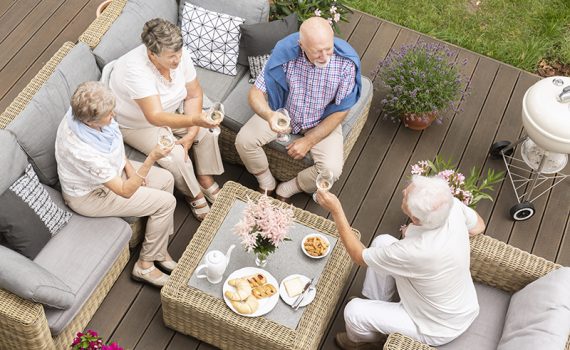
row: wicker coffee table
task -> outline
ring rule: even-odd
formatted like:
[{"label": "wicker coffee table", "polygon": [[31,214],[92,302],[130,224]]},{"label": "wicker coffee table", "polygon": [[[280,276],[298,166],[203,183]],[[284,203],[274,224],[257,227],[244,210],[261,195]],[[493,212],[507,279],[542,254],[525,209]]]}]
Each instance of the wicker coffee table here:
[{"label": "wicker coffee table", "polygon": [[[188,282],[230,210],[237,200],[258,199],[260,194],[233,182],[227,182],[221,191],[216,203],[207,217],[202,223],[181,258],[169,281],[161,290],[161,297],[164,321],[167,326],[177,331],[197,338],[222,349],[317,349],[340,298],[341,293],[352,265],[348,255],[341,243],[335,245],[319,277],[316,296],[313,302],[304,309],[296,328],[290,328],[264,317],[250,318],[237,315],[228,308],[221,296],[217,297],[196,288],[188,286]],[[338,238],[334,223],[324,218],[294,207],[296,222],[315,230]],[[277,201],[278,205],[288,205]]]}]

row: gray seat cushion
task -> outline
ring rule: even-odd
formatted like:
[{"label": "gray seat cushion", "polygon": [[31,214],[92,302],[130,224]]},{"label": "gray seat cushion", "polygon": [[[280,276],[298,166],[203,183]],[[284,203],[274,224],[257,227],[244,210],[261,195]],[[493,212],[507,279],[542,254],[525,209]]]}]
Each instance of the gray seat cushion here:
[{"label": "gray seat cushion", "polygon": [[100,68],[123,55],[141,44],[141,35],[144,24],[149,20],[156,18],[162,18],[176,24],[178,20],[178,6],[176,0],[129,0],[125,6],[122,12],[102,38],[99,44],[93,50]]},{"label": "gray seat cushion", "polygon": [[99,80],[100,72],[89,48],[85,43],[80,43],[67,54],[51,76],[32,99],[26,108],[8,125],[7,129],[14,133],[18,141],[28,156],[40,180],[46,184],[54,186],[57,182],[57,170],[55,156],[55,144],[56,132],[60,122],[70,105],[70,98],[80,83]]},{"label": "gray seat cushion", "polygon": [[[244,65],[237,64],[237,74],[234,76],[227,75],[202,68],[195,65],[198,80],[203,89],[204,93],[212,102],[223,101],[240,81],[243,76],[246,76],[247,69]],[[246,99],[244,103],[248,103]]]},{"label": "gray seat cushion", "polygon": [[0,194],[9,188],[23,173],[28,163],[26,154],[23,151],[17,142],[14,134],[8,130],[0,129],[0,144],[2,147],[2,152],[0,152],[0,164],[3,164],[0,168]]},{"label": "gray seat cushion", "polygon": [[498,349],[503,350],[557,349],[563,349],[568,339],[570,328],[570,267],[564,267],[557,269],[529,284],[512,296],[507,314],[504,328]]},{"label": "gray seat cushion", "polygon": [[443,346],[437,348],[441,350],[463,350],[467,349],[474,350],[496,350],[499,342],[505,321],[505,317],[511,296],[510,294],[501,290],[483,284],[475,283],[476,290],[480,307],[480,311],[478,316],[468,329],[460,336],[453,341]]},{"label": "gray seat cushion", "polygon": [[[75,213],[68,224],[54,237],[53,237],[33,261],[47,270],[67,284],[76,297],[72,306],[64,311],[46,307],[45,312],[52,335],[58,335],[76,315],[115,262],[117,258],[128,243],[131,235],[131,229],[125,221],[118,218],[88,218]],[[65,207],[61,195],[53,189],[46,187],[52,198],[59,206]]]},{"label": "gray seat cushion", "polygon": [[[250,119],[254,112],[250,107],[248,103],[248,94],[252,84],[248,83],[249,77],[246,75],[240,79],[236,86],[229,95],[223,102],[226,114],[222,124],[237,133],[246,122]],[[342,128],[343,136],[346,138],[363,112],[367,102],[373,93],[373,89],[371,81],[366,77],[362,77],[362,84],[361,97],[357,102],[350,110],[346,118],[342,124]],[[268,146],[282,152],[286,152],[286,145],[276,142],[271,142]],[[313,161],[309,153],[304,160],[307,165],[311,165]],[[292,135],[290,143],[300,136]]]}]

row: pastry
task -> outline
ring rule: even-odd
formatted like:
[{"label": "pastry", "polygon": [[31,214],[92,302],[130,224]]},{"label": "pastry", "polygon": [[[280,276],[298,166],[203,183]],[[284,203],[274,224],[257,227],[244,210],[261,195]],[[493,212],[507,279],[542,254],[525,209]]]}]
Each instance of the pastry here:
[{"label": "pastry", "polygon": [[328,248],[328,243],[319,237],[317,236],[309,236],[305,241],[303,245],[304,248],[307,253],[308,254],[315,257],[323,256],[326,252]]},{"label": "pastry", "polygon": [[235,287],[236,291],[232,291],[228,290],[225,292],[225,296],[232,301],[240,301],[244,300],[250,296],[252,292],[252,288],[246,279],[242,278],[234,279],[228,281],[229,286]]},{"label": "pastry", "polygon": [[287,293],[289,297],[295,297],[301,294],[303,290],[304,286],[302,281],[300,277],[297,277],[290,279],[283,282],[284,285]]},{"label": "pastry", "polygon": [[253,295],[249,295],[245,300],[232,300],[231,302],[234,308],[241,314],[251,314],[257,311],[259,304],[257,300]]},{"label": "pastry", "polygon": [[269,283],[267,283],[267,284],[253,288],[252,291],[252,295],[258,299],[269,297],[275,294],[277,291],[276,287]]},{"label": "pastry", "polygon": [[260,286],[261,286],[267,283],[267,281],[266,277],[262,274],[258,274],[254,275],[247,277],[247,280],[252,288],[254,288]]}]

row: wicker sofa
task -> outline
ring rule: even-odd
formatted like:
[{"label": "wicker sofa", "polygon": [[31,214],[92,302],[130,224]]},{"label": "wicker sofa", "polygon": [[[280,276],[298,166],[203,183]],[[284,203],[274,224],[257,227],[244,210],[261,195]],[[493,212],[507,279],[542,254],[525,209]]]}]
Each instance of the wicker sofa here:
[{"label": "wicker sofa", "polygon": [[[526,252],[485,235],[478,235],[471,238],[471,273],[474,281],[479,284],[492,287],[510,294],[518,291],[527,285],[561,266]],[[389,335],[383,349],[388,350],[429,350],[434,348],[398,333],[394,333]],[[446,345],[445,349],[478,349],[480,344],[470,339],[461,341],[461,337],[469,337],[470,328],[466,333],[453,342]],[[565,349],[570,350],[570,334]],[[465,348],[465,343],[473,344]],[[462,343],[453,345],[456,341]],[[498,331],[499,337],[502,327]]]}]

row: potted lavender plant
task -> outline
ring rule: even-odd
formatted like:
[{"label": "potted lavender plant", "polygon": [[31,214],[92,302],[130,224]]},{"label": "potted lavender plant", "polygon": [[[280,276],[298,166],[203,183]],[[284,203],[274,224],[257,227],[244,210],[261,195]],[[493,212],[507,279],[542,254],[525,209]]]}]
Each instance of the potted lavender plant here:
[{"label": "potted lavender plant", "polygon": [[457,112],[458,105],[465,93],[463,81],[463,77],[459,72],[458,63],[452,59],[456,54],[441,44],[430,44],[421,42],[416,45],[404,46],[399,50],[390,52],[385,60],[380,61],[374,73],[374,78],[381,78],[383,85],[388,88],[388,92],[382,103],[388,117],[395,121],[403,121],[405,126],[414,130],[423,130],[436,121],[441,122],[442,112],[450,108]]}]

